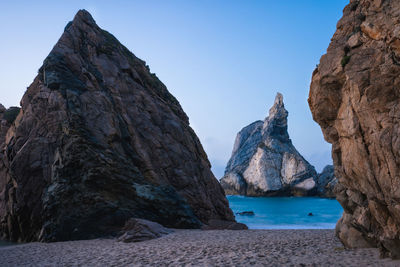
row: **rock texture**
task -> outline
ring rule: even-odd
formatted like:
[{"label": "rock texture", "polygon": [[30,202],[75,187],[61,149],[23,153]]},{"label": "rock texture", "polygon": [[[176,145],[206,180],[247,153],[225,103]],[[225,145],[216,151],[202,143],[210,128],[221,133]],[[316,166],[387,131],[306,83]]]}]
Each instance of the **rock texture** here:
[{"label": "rock texture", "polygon": [[210,163],[195,133],[190,127],[188,118],[177,101],[155,75],[150,72],[144,61],[137,58],[112,35],[98,27],[89,13],[82,9],[65,28],[63,35],[45,60],[37,76],[27,90],[21,101],[21,113],[7,132],[5,140],[1,145],[0,186],[0,232],[2,237],[16,241],[50,241],[92,238],[118,232],[128,219],[134,217],[148,219],[168,227],[183,228],[198,228],[212,219],[234,222],[234,217],[229,207],[222,188],[210,170]]},{"label": "rock texture", "polygon": [[313,74],[309,98],[309,104],[315,121],[320,124],[326,140],[332,144],[332,153],[335,169],[335,173],[339,180],[337,198],[345,210],[336,228],[337,234],[343,243],[349,247],[379,246],[384,255],[396,258],[400,256],[400,129],[400,0],[352,0],[344,9],[342,19],[338,22],[336,32],[333,37],[326,54],[322,56],[319,65]]},{"label": "rock texture", "polygon": [[[7,196],[5,194],[5,189],[7,185],[7,180],[5,179],[7,172],[5,164],[5,155],[4,153],[0,153],[0,213],[1,215],[5,211],[7,207],[6,204],[5,199]],[[7,118],[6,114],[7,110],[1,103],[0,106],[0,152],[6,151],[5,150],[5,141],[8,129],[10,128],[11,124],[10,120],[5,119]]]},{"label": "rock texture", "polygon": [[173,232],[173,230],[166,228],[161,225],[157,223],[142,219],[132,218],[127,221],[122,231],[124,232],[118,239],[118,240],[126,243],[137,242],[158,238],[165,235],[169,234]]},{"label": "rock texture", "polygon": [[237,135],[231,157],[227,165],[224,176],[220,182],[227,194],[235,194],[251,196],[294,195],[313,195],[317,193],[318,180],[316,171],[299,153],[293,145],[289,137],[287,130],[287,119],[288,113],[284,106],[282,94],[278,93],[273,106],[269,112],[269,116],[263,121],[257,121],[243,128]]},{"label": "rock texture", "polygon": [[333,165],[327,165],[319,175],[318,173],[318,195],[322,197],[330,198],[334,198],[336,197],[335,192],[335,187],[338,181],[335,175],[334,174],[334,169]]},{"label": "rock texture", "polygon": [[[6,117],[5,114],[7,110],[1,103],[0,106],[0,145],[3,145],[5,140],[6,134],[11,124],[5,117]],[[2,156],[1,154],[0,157]]]}]

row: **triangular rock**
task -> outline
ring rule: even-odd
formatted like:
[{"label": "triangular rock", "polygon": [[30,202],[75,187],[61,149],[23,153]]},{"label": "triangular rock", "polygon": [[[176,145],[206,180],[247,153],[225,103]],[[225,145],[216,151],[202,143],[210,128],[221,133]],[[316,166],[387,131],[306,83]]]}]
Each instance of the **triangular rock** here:
[{"label": "triangular rock", "polygon": [[27,241],[51,241],[90,238],[116,233],[129,218],[136,217],[158,222],[168,227],[185,228],[197,228],[211,219],[235,221],[223,191],[210,169],[210,163],[194,131],[190,128],[188,118],[175,98],[149,69],[145,62],[137,58],[112,35],[98,27],[89,13],[82,9],[66,27],[63,34],[46,59],[38,74],[23,97],[21,113],[9,130],[4,144],[0,181],[0,231],[2,236],[12,240]]}]

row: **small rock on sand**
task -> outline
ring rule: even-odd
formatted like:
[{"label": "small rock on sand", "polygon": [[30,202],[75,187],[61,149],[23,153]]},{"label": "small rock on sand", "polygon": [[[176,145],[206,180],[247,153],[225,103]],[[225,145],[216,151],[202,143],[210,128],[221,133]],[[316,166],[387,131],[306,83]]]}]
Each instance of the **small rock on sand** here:
[{"label": "small rock on sand", "polygon": [[118,238],[118,240],[126,243],[134,242],[138,242],[152,239],[160,237],[168,234],[173,232],[173,230],[164,227],[158,223],[142,219],[134,218],[128,220],[125,225],[123,229],[124,233]]}]

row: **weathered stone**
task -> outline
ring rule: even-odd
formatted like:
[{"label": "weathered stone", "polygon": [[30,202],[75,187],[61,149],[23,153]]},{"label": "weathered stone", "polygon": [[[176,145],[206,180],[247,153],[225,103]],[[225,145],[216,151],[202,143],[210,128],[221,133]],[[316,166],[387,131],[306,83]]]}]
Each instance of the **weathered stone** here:
[{"label": "weathered stone", "polygon": [[378,40],[382,38],[382,35],[380,30],[375,26],[373,24],[366,21],[364,21],[361,25],[360,27],[362,32],[366,34],[369,37],[375,40]]},{"label": "weathered stone", "polygon": [[99,28],[88,12],[81,10],[67,26],[62,36],[45,60],[37,76],[27,90],[21,101],[22,110],[1,143],[0,188],[0,232],[2,237],[16,241],[52,241],[93,238],[117,233],[130,217],[142,218],[157,222],[167,227],[186,228],[197,228],[213,219],[235,222],[222,188],[211,172],[208,158],[179,103],[144,62],[136,57],[111,34]]},{"label": "weathered stone", "polygon": [[323,169],[322,173],[318,174],[318,195],[322,197],[333,198],[335,198],[335,194],[334,190],[338,180],[337,179],[334,174],[334,169],[333,165],[328,165]]},{"label": "weathered stone", "polygon": [[158,223],[142,219],[136,218],[132,218],[127,221],[123,229],[122,228],[123,234],[117,240],[127,243],[134,242],[139,242],[152,239],[158,238],[165,235],[169,234],[173,232],[173,230],[164,227]]},{"label": "weathered stone", "polygon": [[[343,217],[338,223],[336,229],[337,234],[344,244],[349,247],[379,246],[384,254],[395,258],[400,257],[400,141],[398,137],[400,132],[400,90],[400,60],[398,50],[400,11],[400,2],[393,0],[358,0],[353,0],[344,9],[342,19],[338,22],[336,31],[325,55],[321,57],[320,63],[314,72],[310,88],[309,103],[314,118],[321,126],[325,139],[332,144],[332,153],[335,169],[335,174],[339,181],[336,191],[337,197],[344,209]],[[356,32],[361,32],[357,47],[349,47],[348,42]],[[345,56],[348,60],[346,64],[341,64]]]},{"label": "weathered stone", "polygon": [[273,106],[269,112],[269,116],[263,121],[257,121],[243,128],[237,135],[232,154],[226,168],[224,177],[220,181],[222,186],[227,194],[234,194],[254,196],[287,195],[313,195],[317,193],[317,174],[314,169],[299,153],[292,144],[287,131],[287,120],[288,112],[284,107],[282,95],[278,93]]},{"label": "weathered stone", "polygon": [[361,37],[360,32],[358,32],[354,34],[348,39],[347,44],[350,48],[353,48],[358,46],[362,43],[360,39]]},{"label": "weathered stone", "polygon": [[[6,190],[6,186],[8,182],[5,178],[7,173],[6,170],[6,165],[7,163],[4,158],[5,157],[4,153],[0,153],[0,214],[4,214],[7,210],[6,199],[9,196],[5,194]],[[0,151],[4,151],[5,149],[5,141],[8,130],[10,128],[11,124],[5,119],[4,118],[4,114],[6,110],[4,106],[0,104]]]},{"label": "weathered stone", "polygon": [[7,121],[8,124],[12,124],[14,122],[18,115],[20,111],[20,108],[18,107],[10,107],[9,109],[5,109],[3,113],[2,119]]}]

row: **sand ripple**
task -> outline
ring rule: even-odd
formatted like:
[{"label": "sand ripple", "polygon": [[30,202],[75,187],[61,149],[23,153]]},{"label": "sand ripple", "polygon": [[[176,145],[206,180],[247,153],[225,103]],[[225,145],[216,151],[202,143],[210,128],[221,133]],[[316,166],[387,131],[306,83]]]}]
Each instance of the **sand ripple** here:
[{"label": "sand ripple", "polygon": [[334,230],[263,230],[227,231],[176,230],[175,233],[153,240],[136,243],[123,243],[117,242],[113,239],[103,239],[49,243],[33,243],[8,247],[0,247],[0,266],[141,266],[146,265],[159,266],[298,266],[400,266],[400,261],[392,261],[388,259],[379,259],[379,253],[377,249],[366,249],[346,250],[334,236]]}]

